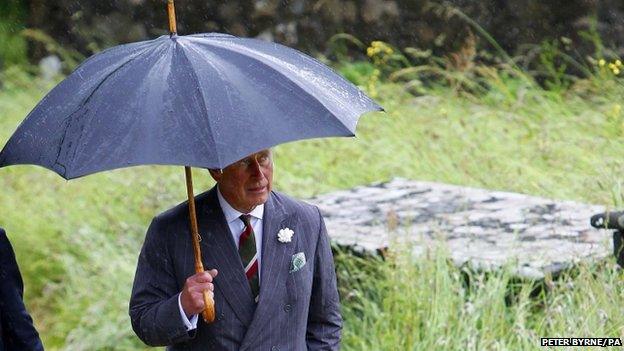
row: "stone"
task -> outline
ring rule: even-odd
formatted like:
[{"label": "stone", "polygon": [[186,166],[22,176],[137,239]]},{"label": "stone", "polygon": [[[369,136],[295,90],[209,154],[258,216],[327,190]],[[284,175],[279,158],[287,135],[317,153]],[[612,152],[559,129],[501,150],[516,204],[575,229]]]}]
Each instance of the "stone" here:
[{"label": "stone", "polygon": [[372,23],[378,21],[383,13],[384,9],[383,1],[379,0],[365,0],[363,5],[361,9],[361,16],[365,23]]},{"label": "stone", "polygon": [[356,22],[357,18],[357,8],[356,4],[352,1],[346,1],[342,3],[342,7],[341,12],[344,20],[351,23]]},{"label": "stone", "polygon": [[39,65],[40,73],[43,79],[47,81],[50,81],[61,73],[62,65],[61,61],[56,55],[50,55],[45,57],[39,61]]},{"label": "stone", "polygon": [[277,10],[279,5],[279,1],[271,0],[258,0],[254,2],[254,17],[273,17],[277,14]]},{"label": "stone", "polygon": [[365,0],[363,5],[361,9],[361,14],[362,18],[365,22],[370,23],[379,22],[383,16],[392,17],[398,17],[400,13],[399,7],[395,1],[371,0]]},{"label": "stone", "polygon": [[301,15],[305,12],[306,8],[306,5],[304,0],[295,0],[290,3],[289,7],[291,11],[294,15]]},{"label": "stone", "polygon": [[610,256],[613,248],[610,235],[589,225],[589,219],[593,214],[604,211],[605,207],[568,201],[558,201],[521,194],[402,179],[394,179],[388,182],[362,186],[318,196],[308,200],[319,207],[324,217],[330,238],[340,246],[345,246],[357,251],[372,254],[385,251],[391,243],[410,243],[415,255],[427,253],[438,244],[445,245],[454,263],[486,270],[496,269],[511,264],[518,276],[530,279],[541,279],[547,274],[556,274],[572,266],[580,260],[599,260]]},{"label": "stone", "polygon": [[281,23],[276,26],[274,32],[279,41],[287,45],[295,45],[298,41],[297,26],[296,22],[292,21],[287,23]]},{"label": "stone", "polygon": [[274,41],[274,37],[271,30],[269,29],[267,29],[256,36],[255,38],[258,39],[270,42],[272,42]]}]

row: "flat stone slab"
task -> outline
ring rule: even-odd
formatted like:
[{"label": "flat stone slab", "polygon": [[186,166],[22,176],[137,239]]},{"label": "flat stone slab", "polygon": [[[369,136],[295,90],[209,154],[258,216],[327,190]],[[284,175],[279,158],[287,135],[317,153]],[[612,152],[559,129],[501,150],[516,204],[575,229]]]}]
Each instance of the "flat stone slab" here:
[{"label": "flat stone slab", "polygon": [[454,262],[458,265],[468,264],[476,268],[488,270],[511,264],[519,276],[536,279],[543,278],[546,273],[555,274],[581,260],[602,259],[612,255],[613,246],[610,232],[592,228],[589,223],[591,215],[604,211],[605,207],[569,201],[558,201],[515,193],[495,191],[429,182],[395,179],[389,182],[357,187],[350,190],[334,192],[315,197],[308,201],[319,206],[325,219],[329,235],[336,244],[375,254],[388,247],[392,241],[410,240],[416,254],[422,254],[440,242],[445,243]]}]

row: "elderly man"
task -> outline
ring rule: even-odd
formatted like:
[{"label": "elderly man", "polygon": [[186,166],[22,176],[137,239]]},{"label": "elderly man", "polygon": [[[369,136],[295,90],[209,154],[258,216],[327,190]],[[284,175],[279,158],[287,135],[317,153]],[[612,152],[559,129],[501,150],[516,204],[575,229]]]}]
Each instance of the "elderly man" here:
[{"label": "elderly man", "polygon": [[[217,184],[214,188],[196,197],[196,204],[204,266],[213,269],[195,275],[188,220],[188,205],[183,203],[154,218],[149,228],[138,262],[129,311],[134,331],[148,345],[168,345],[170,350],[338,350],[342,323],[332,254],[324,222],[317,208],[272,190],[273,161],[271,150],[261,150],[221,170],[209,170]],[[198,316],[204,308],[202,293],[205,289],[214,295],[216,320],[208,325]]]}]

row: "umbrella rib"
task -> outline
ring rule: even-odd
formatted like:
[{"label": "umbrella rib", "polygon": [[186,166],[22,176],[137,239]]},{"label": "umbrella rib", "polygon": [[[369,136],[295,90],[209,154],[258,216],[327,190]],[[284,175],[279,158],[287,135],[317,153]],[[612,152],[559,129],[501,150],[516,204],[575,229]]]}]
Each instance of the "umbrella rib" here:
[{"label": "umbrella rib", "polygon": [[[65,138],[69,129],[73,122],[72,117],[84,107],[88,103],[95,93],[107,80],[121,69],[135,60],[144,54],[151,49],[159,48],[162,44],[155,47],[148,47],[144,49],[132,57],[115,69],[108,74],[100,81],[86,98],[80,103],[78,108],[72,112],[69,116],[64,119],[68,120],[68,121],[59,144],[59,149],[55,161],[55,165],[61,166],[64,170],[62,175],[64,178],[69,179],[67,173],[67,166],[59,162],[58,161],[60,157]],[[72,156],[71,161],[72,163],[77,151],[77,147],[76,147]],[[80,139],[83,134],[81,130]]]},{"label": "umbrella rib", "polygon": [[[219,154],[219,151],[216,147],[217,143],[214,136],[212,132],[214,128],[208,115],[208,108],[206,104],[206,100],[203,91],[199,78],[196,73],[193,65],[191,61],[186,54],[184,48],[181,44],[181,50],[183,58],[185,59],[190,69],[191,74],[197,85],[201,89],[198,89],[199,93],[201,96],[201,105],[204,111],[208,125],[211,132],[207,134],[212,138],[213,145],[215,145],[215,152],[217,160],[219,167],[225,166],[221,163],[221,158]],[[204,144],[210,149],[210,145],[208,145],[204,140]]]},{"label": "umbrella rib", "polygon": [[[231,52],[245,57],[252,60],[257,63],[262,65],[275,72],[289,81],[299,88],[299,89],[313,100],[318,102],[321,106],[331,114],[335,115],[326,105],[324,102],[317,98],[314,94],[310,93],[307,89],[299,84],[299,83],[277,69],[261,60],[259,60],[255,57],[247,53],[236,50],[233,48],[215,45],[204,41],[200,41],[201,44],[207,45],[216,48],[226,50]],[[355,133],[340,119],[339,118],[335,119],[351,134]],[[259,53],[263,55],[263,53]]]},{"label": "umbrella rib", "polygon": [[75,70],[74,73],[84,66],[88,64],[90,61],[100,57],[105,54],[109,54],[109,52],[117,51],[123,49],[130,47],[137,46],[135,47],[147,46],[151,43],[160,39],[159,38],[138,42],[124,44],[107,48],[88,58],[78,65]]}]

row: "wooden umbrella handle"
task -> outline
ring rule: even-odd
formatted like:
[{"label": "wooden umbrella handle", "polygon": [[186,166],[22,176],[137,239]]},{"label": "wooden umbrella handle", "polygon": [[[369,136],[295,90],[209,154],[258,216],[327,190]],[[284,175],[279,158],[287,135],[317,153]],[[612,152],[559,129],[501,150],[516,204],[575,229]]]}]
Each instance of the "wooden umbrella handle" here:
[{"label": "wooden umbrella handle", "polygon": [[215,319],[215,314],[214,301],[213,297],[210,296],[209,291],[205,290],[203,293],[204,302],[206,307],[202,313],[203,320],[207,323],[212,323]]},{"label": "wooden umbrella handle", "polygon": [[[189,216],[194,253],[195,265],[195,269],[196,273],[204,272],[201,256],[201,251],[199,243],[199,237],[194,197],[193,188],[191,167],[186,166],[185,169],[186,180],[189,209]],[[205,290],[203,293],[205,308],[201,315],[206,323],[214,322],[215,314],[214,299],[210,296],[209,291]]]}]

